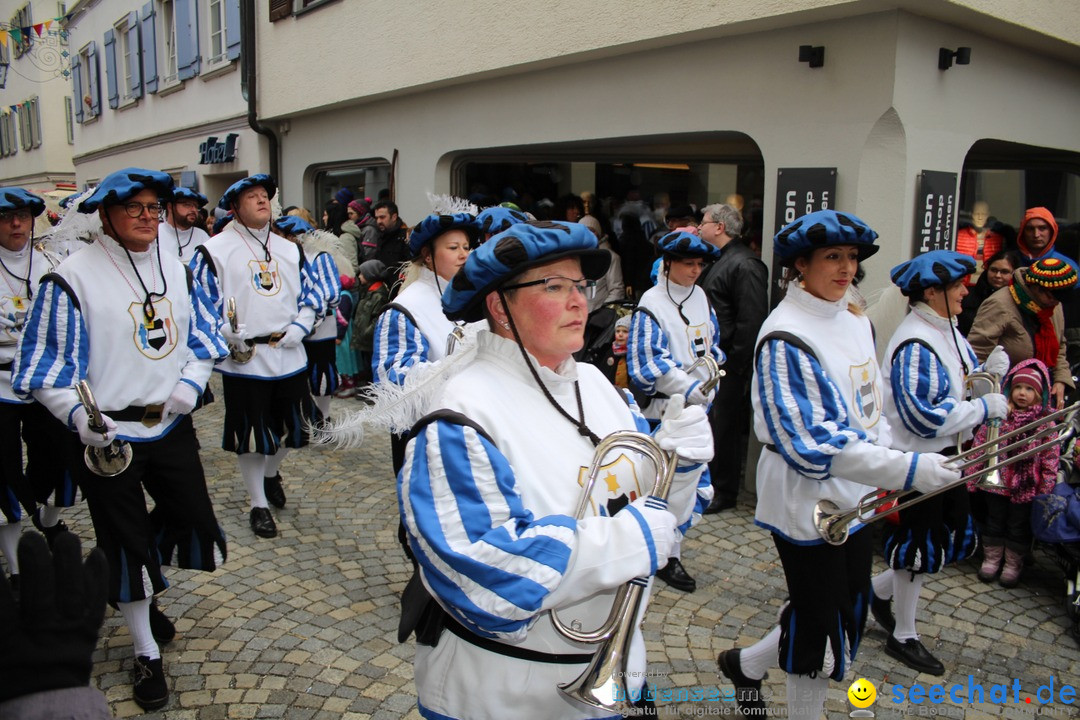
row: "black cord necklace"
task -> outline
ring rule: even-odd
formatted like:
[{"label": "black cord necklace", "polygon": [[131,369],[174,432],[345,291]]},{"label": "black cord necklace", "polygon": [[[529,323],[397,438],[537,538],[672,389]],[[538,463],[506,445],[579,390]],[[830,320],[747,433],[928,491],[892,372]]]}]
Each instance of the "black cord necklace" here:
[{"label": "black cord necklace", "polygon": [[33,252],[33,234],[32,234],[27,246],[29,251],[29,260],[27,270],[27,275],[25,278],[18,275],[11,271],[4,262],[2,256],[0,256],[0,266],[8,275],[25,284],[28,301],[33,299],[30,279],[32,276]]},{"label": "black cord necklace", "polygon": [[173,226],[174,232],[176,233],[178,245],[178,253],[180,258],[183,259],[183,252],[190,244],[192,240],[195,226],[190,227],[187,243],[181,242],[180,229],[174,225]]},{"label": "black cord necklace", "polygon": [[[163,298],[167,292],[167,280],[164,275],[160,254],[160,243],[155,243],[155,249],[159,271],[163,282],[163,289],[160,293],[155,290],[148,289],[130,252],[124,243],[116,240],[124,251],[144,293],[143,310],[145,318],[149,321],[153,321],[157,315],[152,304],[155,298]],[[113,225],[109,219],[110,229],[118,236]],[[153,273],[153,261],[151,257],[151,272]],[[153,283],[156,289],[156,276]]]},{"label": "black cord necklace", "polygon": [[669,299],[676,307],[679,315],[685,325],[689,326],[690,322],[683,311],[683,306],[690,298],[693,294],[694,286],[691,287],[690,292],[682,302],[676,302],[671,293],[671,282],[666,272],[667,268],[665,268],[665,287]]},{"label": "black cord necklace", "polygon": [[573,381],[577,407],[578,418],[574,418],[556,401],[544,383],[530,360],[519,335],[513,317],[509,311],[503,291],[499,290],[499,296],[503,306],[507,311],[507,318],[516,343],[526,364],[545,397],[554,408],[566,419],[577,428],[578,433],[582,436],[588,438],[595,447],[601,442],[601,438],[586,425],[583,404],[578,380]]},{"label": "black cord necklace", "polygon": [[242,222],[240,223],[252,238],[256,240],[265,252],[265,262],[269,263],[273,260],[269,248],[269,244],[271,233],[270,227],[268,225],[266,240],[264,241],[259,239],[246,224]]}]

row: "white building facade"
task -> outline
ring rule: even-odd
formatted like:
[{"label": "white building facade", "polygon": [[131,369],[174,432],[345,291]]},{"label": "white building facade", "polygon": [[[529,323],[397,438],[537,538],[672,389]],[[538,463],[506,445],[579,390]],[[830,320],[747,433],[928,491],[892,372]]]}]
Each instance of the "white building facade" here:
[{"label": "white building facade", "polygon": [[169,173],[177,183],[200,191],[214,203],[231,183],[244,176],[264,170],[268,162],[265,141],[249,127],[240,81],[240,0],[80,0],[68,8],[73,96],[80,99],[74,104],[75,166],[79,186],[91,185],[115,170],[131,166],[151,168]]},{"label": "white building facade", "polygon": [[[319,211],[339,182],[372,197],[385,186],[412,223],[430,211],[426,192],[521,198],[521,187],[540,184],[548,196],[588,191],[620,197],[632,188],[645,198],[705,204],[739,193],[757,221],[766,259],[771,256],[771,237],[784,217],[825,204],[857,214],[881,232],[883,250],[867,267],[869,288],[885,285],[887,269],[921,249],[951,244],[951,234],[975,199],[991,198],[994,215],[1015,225],[1027,205],[1048,205],[1064,221],[1080,218],[1080,7],[1069,0],[1018,3],[1007,0],[793,0],[783,3],[695,0],[655,3],[555,0],[549,3],[390,3],[374,8],[352,0],[279,0],[256,4],[259,120],[276,130],[281,142],[281,185],[290,201]],[[815,168],[809,191],[799,187],[792,169]]]}]

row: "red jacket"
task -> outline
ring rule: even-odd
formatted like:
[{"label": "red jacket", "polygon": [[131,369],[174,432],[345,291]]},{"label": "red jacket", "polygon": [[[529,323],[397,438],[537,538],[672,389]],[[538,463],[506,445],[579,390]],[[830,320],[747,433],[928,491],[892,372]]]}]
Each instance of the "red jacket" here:
[{"label": "red jacket", "polygon": [[986,230],[982,255],[978,254],[978,238],[973,226],[964,226],[957,231],[955,251],[974,257],[978,269],[976,273],[969,277],[972,284],[978,273],[985,269],[985,262],[1004,247],[1004,237],[990,229]]}]

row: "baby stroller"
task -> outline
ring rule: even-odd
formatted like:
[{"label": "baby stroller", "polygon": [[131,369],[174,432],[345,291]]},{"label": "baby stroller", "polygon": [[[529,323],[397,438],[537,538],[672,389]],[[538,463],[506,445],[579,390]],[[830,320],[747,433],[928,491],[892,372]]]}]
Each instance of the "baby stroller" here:
[{"label": "baby stroller", "polygon": [[1069,632],[1080,646],[1080,469],[1077,465],[1080,460],[1080,452],[1075,437],[1062,451],[1058,481],[1052,493],[1036,497],[1032,505],[1031,525],[1035,539],[1044,544],[1054,562],[1062,569],[1065,581],[1065,606],[1069,621]]}]

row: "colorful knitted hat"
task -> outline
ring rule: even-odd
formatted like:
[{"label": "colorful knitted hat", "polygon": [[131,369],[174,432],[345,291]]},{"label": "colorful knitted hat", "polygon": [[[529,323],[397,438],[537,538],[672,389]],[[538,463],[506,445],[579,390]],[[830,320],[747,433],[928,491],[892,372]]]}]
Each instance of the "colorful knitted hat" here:
[{"label": "colorful knitted hat", "polygon": [[1024,270],[1024,281],[1029,285],[1038,285],[1054,293],[1070,291],[1076,284],[1079,278],[1075,269],[1070,263],[1056,257],[1047,257],[1037,261]]},{"label": "colorful knitted hat", "polygon": [[1044,385],[1042,377],[1035,367],[1027,366],[1018,369],[1011,377],[1011,385],[1015,385],[1019,383],[1024,383],[1034,388],[1040,395]]}]

